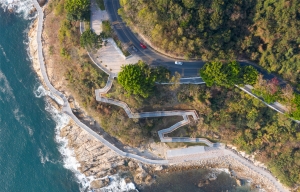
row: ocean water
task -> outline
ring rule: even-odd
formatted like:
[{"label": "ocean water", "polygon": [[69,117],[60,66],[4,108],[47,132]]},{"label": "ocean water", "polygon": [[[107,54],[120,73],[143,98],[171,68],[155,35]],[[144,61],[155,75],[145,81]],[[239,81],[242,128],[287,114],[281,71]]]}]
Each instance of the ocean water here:
[{"label": "ocean water", "polygon": [[[87,178],[77,170],[79,164],[76,160],[71,150],[67,148],[67,141],[59,136],[60,129],[67,125],[69,118],[58,111],[47,102],[46,96],[48,93],[42,86],[32,67],[32,63],[29,57],[28,50],[28,40],[27,33],[30,25],[36,16],[28,14],[32,8],[32,4],[31,0],[0,0],[0,187],[0,192],[17,192],[21,191],[28,192],[68,192],[87,191],[93,178]],[[101,190],[105,192],[114,192],[135,190],[134,183],[125,183],[125,180],[118,175],[109,176],[111,184]],[[13,9],[15,13],[10,13],[7,9]]]},{"label": "ocean water", "polygon": [[[45,192],[78,191],[83,188],[78,179],[79,174],[71,170],[76,165],[72,158],[67,158],[69,151],[64,149],[65,144],[61,138],[57,137],[56,132],[67,122],[67,118],[63,115],[55,111],[46,101],[45,92],[30,65],[32,65],[27,53],[27,35],[26,31],[32,21],[20,8],[15,10],[21,13],[13,14],[0,8],[0,192],[36,192],[41,191]],[[25,6],[24,1],[22,5],[24,10],[28,10]]]}]

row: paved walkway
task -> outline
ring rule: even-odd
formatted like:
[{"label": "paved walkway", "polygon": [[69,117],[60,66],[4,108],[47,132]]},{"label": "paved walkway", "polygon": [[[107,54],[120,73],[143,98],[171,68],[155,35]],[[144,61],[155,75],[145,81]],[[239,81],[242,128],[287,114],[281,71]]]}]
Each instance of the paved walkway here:
[{"label": "paved walkway", "polygon": [[[116,73],[117,73],[121,71],[121,66],[124,65],[136,63],[142,59],[136,55],[134,51],[133,50],[131,56],[125,57],[125,56],[112,38],[107,38],[106,41],[106,45],[97,50],[96,53],[91,53],[89,54],[93,56],[93,58],[97,63],[101,63],[102,67],[107,68],[105,69],[111,72]],[[91,20],[90,24],[91,30],[92,30],[97,34],[99,35],[102,31],[102,21],[107,21],[108,19],[108,15],[106,11],[105,10],[101,10],[96,3],[95,0],[91,0],[91,4],[90,8],[91,12]],[[84,26],[81,21],[81,26],[80,28],[81,34],[84,30]]]},{"label": "paved walkway", "polygon": [[69,116],[78,126],[82,128],[112,150],[116,152],[118,154],[124,157],[128,157],[147,164],[168,164],[168,160],[157,160],[147,159],[137,155],[129,153],[127,153],[119,149],[99,135],[84,124],[74,115],[68,102],[68,99],[60,92],[53,87],[50,82],[46,71],[43,53],[42,46],[42,36],[44,17],[44,13],[43,11],[36,0],[33,0],[34,6],[36,9],[38,13],[37,39],[38,49],[38,56],[40,64],[40,69],[45,83],[50,91],[50,92],[59,97],[63,100],[63,105],[62,112],[63,112]]},{"label": "paved walkway", "polygon": [[[257,98],[258,99],[270,108],[278,112],[278,113],[285,114],[286,114],[286,107],[282,104],[278,102],[276,102],[269,104],[267,103],[263,100],[254,94],[252,93],[253,87],[250,85],[245,85],[244,87],[240,87],[236,85],[236,87],[240,88],[240,89],[253,97]],[[292,119],[294,118],[289,117],[289,118],[297,123],[300,123],[300,121],[298,120]]]},{"label": "paved walkway", "polygon": [[[42,44],[42,35],[44,19],[44,13],[42,9],[36,0],[33,0],[34,6],[38,13],[37,39],[38,49],[38,56],[40,64],[40,69],[45,83],[48,88],[52,94],[57,96],[63,100],[63,106],[62,111],[70,117],[75,123],[97,139],[98,140],[121,156],[131,158],[144,163],[149,164],[169,164],[169,160],[157,160],[147,159],[137,155],[125,152],[119,149],[99,135],[84,124],[74,115],[68,102],[68,99],[60,92],[53,87],[50,82],[46,71],[43,53]],[[225,149],[220,150],[226,154],[231,156],[246,166],[250,168],[263,176],[271,181],[278,190],[283,192],[287,191],[282,186],[271,174],[260,168],[255,166],[249,162],[235,154],[229,150]],[[111,73],[109,77],[109,80],[104,88],[99,91],[109,90],[112,84],[113,79],[115,74]],[[192,115],[194,119],[198,118],[197,113],[191,114],[194,112],[178,112],[177,116],[178,115],[185,115],[188,120],[187,115]],[[201,160],[201,158],[197,158],[194,160]],[[97,97],[101,97],[100,93]],[[214,148],[219,151],[220,149]],[[150,115],[144,115],[148,117]],[[174,114],[172,112],[172,117]],[[166,129],[169,131],[170,129]]]},{"label": "paved walkway", "polygon": [[95,91],[96,99],[97,101],[106,103],[118,106],[124,109],[124,110],[127,114],[129,118],[142,118],[155,117],[178,116],[182,116],[183,120],[175,124],[168,128],[158,131],[159,139],[160,137],[161,142],[184,142],[203,143],[211,147],[223,147],[223,145],[219,143],[213,143],[208,140],[204,138],[200,138],[178,137],[165,137],[165,133],[166,134],[170,133],[181,127],[190,123],[190,121],[189,116],[193,117],[195,121],[199,119],[197,112],[195,110],[177,111],[179,110],[169,111],[159,111],[149,112],[133,113],[129,107],[126,103],[121,101],[104,97],[102,95],[107,93],[111,88],[114,80],[112,75],[110,75],[107,82],[105,87],[101,89],[96,89]]},{"label": "paved walkway", "polygon": [[97,4],[95,0],[91,0],[91,7],[90,5],[91,13],[91,22],[90,20],[91,29],[99,36],[102,31],[102,21],[106,21],[109,20],[108,13],[107,14],[106,10],[101,10]]},{"label": "paved walkway", "polygon": [[141,118],[154,117],[173,116],[183,116],[184,120],[189,122],[188,116],[191,116],[195,119],[193,120],[198,120],[199,117],[198,116],[196,111],[194,110],[180,111],[174,110],[176,111],[161,111],[149,112],[133,113],[129,107],[126,103],[118,100],[106,98],[101,95],[107,93],[110,89],[112,85],[113,81],[113,77],[109,76],[106,86],[104,88],[95,90],[96,98],[97,101],[103,102],[111,104],[116,105],[123,108],[127,114],[129,118]]}]

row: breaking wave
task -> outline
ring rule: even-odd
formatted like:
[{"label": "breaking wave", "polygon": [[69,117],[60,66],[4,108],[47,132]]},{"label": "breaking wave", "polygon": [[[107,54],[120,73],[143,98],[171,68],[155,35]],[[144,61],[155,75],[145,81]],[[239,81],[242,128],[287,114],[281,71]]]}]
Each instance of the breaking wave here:
[{"label": "breaking wave", "polygon": [[33,135],[33,131],[30,127],[26,122],[26,118],[24,116],[22,110],[21,112],[19,106],[17,103],[13,90],[10,85],[6,77],[3,73],[4,72],[0,71],[0,100],[3,101],[11,103],[11,107],[14,115],[14,117],[19,124],[27,130],[29,135],[31,136]]},{"label": "breaking wave", "polygon": [[4,10],[5,11],[11,11],[20,15],[25,19],[29,20],[35,17],[35,15],[32,15],[32,10],[34,9],[32,0],[0,0],[0,5]]}]

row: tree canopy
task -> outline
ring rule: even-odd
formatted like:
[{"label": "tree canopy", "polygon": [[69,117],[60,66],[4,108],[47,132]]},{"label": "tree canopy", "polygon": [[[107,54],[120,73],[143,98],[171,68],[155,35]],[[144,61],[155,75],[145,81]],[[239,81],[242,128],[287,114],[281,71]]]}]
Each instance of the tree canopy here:
[{"label": "tree canopy", "polygon": [[82,20],[89,19],[89,13],[90,13],[89,9],[90,1],[88,0],[67,0],[65,4],[65,8],[67,12],[67,15],[68,19],[73,20]]},{"label": "tree canopy", "polygon": [[256,83],[258,75],[258,71],[252,66],[246,66],[241,70],[243,70],[241,76],[242,74],[243,83],[245,84],[254,85]]},{"label": "tree canopy", "polygon": [[215,59],[224,60],[234,60],[237,58],[244,58],[255,61],[268,70],[276,72],[294,83],[300,82],[300,50],[299,46],[300,40],[300,8],[300,0],[287,1],[285,0],[248,0],[246,1],[238,0],[158,0],[144,1],[120,0],[122,8],[118,12],[129,26],[134,26],[139,32],[144,34],[149,37],[153,45],[171,54],[181,56],[199,58],[206,61],[210,61]]},{"label": "tree canopy", "polygon": [[89,47],[100,48],[102,44],[102,39],[101,35],[98,35],[95,33],[90,29],[89,29],[85,31],[84,31],[81,36],[80,39],[80,43],[81,47]]},{"label": "tree canopy", "polygon": [[217,85],[227,87],[231,87],[235,85],[236,84],[249,84],[251,85],[255,84],[258,76],[258,71],[254,68],[252,66],[248,66],[242,67],[240,65],[237,61],[233,61],[228,63],[223,63],[219,61],[215,61],[211,62],[207,62],[204,66],[200,71],[200,75],[205,82],[206,82],[207,86]]},{"label": "tree canopy", "polygon": [[202,69],[200,71],[200,75],[202,78],[206,83],[206,85],[210,87],[211,86],[216,83],[217,84],[222,84],[222,81],[226,79],[226,76],[221,70],[223,66],[222,62],[218,61],[214,61],[212,62],[206,63]]},{"label": "tree canopy", "polygon": [[118,81],[124,88],[129,94],[133,94],[142,96],[142,97],[146,98],[149,96],[153,89],[155,82],[156,78],[155,74],[151,72],[151,70],[148,65],[142,62],[138,62],[140,63],[122,66],[122,70],[118,75]]}]

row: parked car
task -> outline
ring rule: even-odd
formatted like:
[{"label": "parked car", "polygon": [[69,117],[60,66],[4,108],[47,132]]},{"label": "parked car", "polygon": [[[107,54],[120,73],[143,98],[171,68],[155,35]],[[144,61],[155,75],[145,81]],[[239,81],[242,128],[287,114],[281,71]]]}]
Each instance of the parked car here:
[{"label": "parked car", "polygon": [[142,43],[140,43],[140,46],[144,49],[148,48]]},{"label": "parked car", "polygon": [[175,64],[178,65],[182,65],[183,63],[184,62],[176,61],[175,60]]}]

